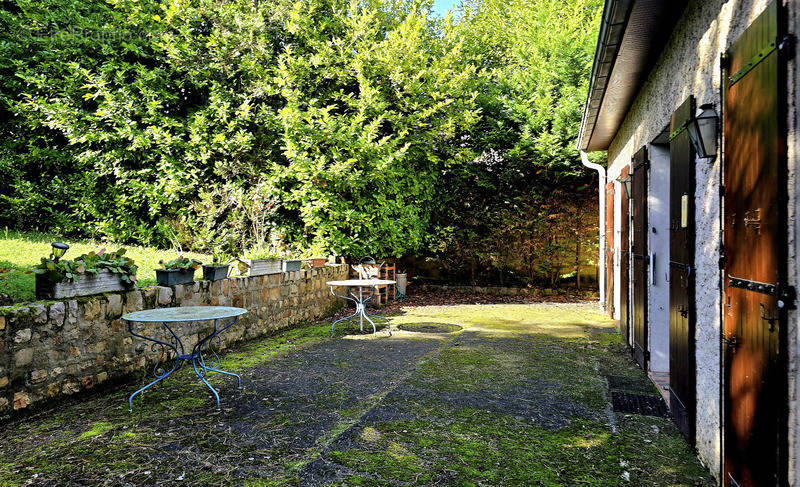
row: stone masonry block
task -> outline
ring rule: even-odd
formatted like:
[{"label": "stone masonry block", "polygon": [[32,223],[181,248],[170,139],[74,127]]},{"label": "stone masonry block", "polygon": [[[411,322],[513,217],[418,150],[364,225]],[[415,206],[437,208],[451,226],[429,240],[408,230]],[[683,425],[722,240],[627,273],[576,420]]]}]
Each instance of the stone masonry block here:
[{"label": "stone masonry block", "polygon": [[30,395],[26,392],[17,392],[14,394],[13,407],[16,410],[25,408],[30,405],[31,400]]},{"label": "stone masonry block", "polygon": [[48,314],[50,323],[59,327],[64,324],[65,315],[66,311],[66,307],[64,302],[56,302],[50,306]]},{"label": "stone masonry block", "polygon": [[33,360],[33,348],[25,348],[17,351],[14,355],[14,360],[15,366],[19,368],[24,367],[31,363]]},{"label": "stone masonry block", "polygon": [[85,321],[92,321],[101,315],[101,304],[99,300],[91,300],[84,303],[84,313],[83,313]]},{"label": "stone masonry block", "polygon": [[73,324],[77,323],[78,319],[78,304],[77,300],[71,300],[67,304],[66,324]]},{"label": "stone masonry block", "polygon": [[138,290],[134,290],[129,292],[125,294],[125,303],[123,311],[125,313],[141,310],[143,306],[143,299],[142,292]]},{"label": "stone masonry block", "polygon": [[158,304],[166,305],[170,303],[173,295],[173,290],[169,287],[159,287],[158,296],[158,301],[157,299]]},{"label": "stone masonry block", "polygon": [[33,307],[34,317],[34,322],[38,324],[42,324],[47,322],[47,307],[42,304],[38,304]]},{"label": "stone masonry block", "polygon": [[122,315],[122,296],[118,294],[113,294],[109,296],[107,308],[106,313],[106,318],[116,318]]},{"label": "stone masonry block", "polygon": [[47,370],[43,369],[39,369],[37,370],[33,370],[30,374],[30,381],[34,384],[39,383],[43,381],[47,378],[48,374]]},{"label": "stone masonry block", "polygon": [[17,331],[14,336],[14,342],[19,344],[20,343],[26,343],[30,342],[32,334],[32,330],[29,328],[25,328],[27,329],[22,329]]}]

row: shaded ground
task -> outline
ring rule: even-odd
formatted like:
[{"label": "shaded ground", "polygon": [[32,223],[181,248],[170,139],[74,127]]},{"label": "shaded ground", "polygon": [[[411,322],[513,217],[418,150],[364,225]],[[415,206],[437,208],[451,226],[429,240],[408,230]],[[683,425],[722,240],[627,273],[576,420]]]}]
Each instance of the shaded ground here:
[{"label": "shaded ground", "polygon": [[[0,485],[398,485],[712,485],[712,481],[672,424],[665,418],[612,412],[607,376],[614,376],[613,384],[635,394],[658,394],[625,353],[613,326],[587,304],[504,304],[490,305],[424,306],[399,309],[392,322],[410,331],[379,332],[377,336],[355,334],[356,328],[337,328],[337,337],[329,338],[326,323],[296,329],[224,355],[224,367],[242,373],[246,389],[237,391],[232,380],[214,376],[223,400],[223,411],[215,411],[210,397],[187,368],[165,385],[136,398],[132,415],[124,403],[135,384],[63,408],[5,425],[0,450]],[[462,327],[438,327],[433,324],[453,324]]]}]

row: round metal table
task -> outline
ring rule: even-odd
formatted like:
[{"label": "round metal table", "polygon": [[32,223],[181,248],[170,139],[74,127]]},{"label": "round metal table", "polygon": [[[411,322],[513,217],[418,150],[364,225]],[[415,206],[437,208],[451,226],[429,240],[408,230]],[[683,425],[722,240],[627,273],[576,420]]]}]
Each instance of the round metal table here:
[{"label": "round metal table", "polygon": [[[121,317],[128,323],[128,330],[132,335],[153,343],[151,348],[154,353],[160,346],[161,352],[153,370],[156,379],[132,394],[129,398],[129,410],[132,411],[132,401],[135,396],[167,378],[185,362],[190,361],[196,374],[215,396],[218,411],[220,407],[219,395],[206,379],[207,372],[214,372],[236,377],[239,389],[243,385],[240,375],[218,369],[220,358],[211,345],[215,339],[218,345],[221,340],[218,335],[237,322],[240,316],[247,313],[246,309],[231,307],[209,306],[188,306],[145,310],[129,313]],[[190,353],[186,353],[182,340],[173,330],[169,323],[184,322],[197,322],[200,321],[213,321],[213,330],[193,347]],[[134,323],[160,323],[168,333],[166,341],[136,333],[133,328]],[[233,320],[219,327],[220,320],[231,319]],[[213,360],[209,360],[208,354],[213,355]],[[168,361],[172,366],[167,371]],[[174,359],[169,357],[174,354]]]},{"label": "round metal table", "polygon": [[[389,319],[379,315],[371,315],[366,312],[366,303],[376,295],[378,294],[378,286],[396,284],[395,280],[371,279],[350,279],[352,280],[330,281],[325,283],[330,286],[331,292],[334,296],[354,302],[357,308],[353,314],[335,321],[331,324],[331,333],[333,333],[335,325],[343,321],[349,320],[358,316],[360,321],[360,331],[364,329],[363,323],[365,319],[373,326],[373,334],[377,332],[376,324],[369,317],[380,318],[386,321],[388,327]],[[358,287],[358,296],[348,290],[348,296],[337,295],[334,291],[334,287]],[[372,287],[374,292],[364,299],[363,293],[363,289]],[[391,328],[389,328],[389,334],[391,337]]]}]

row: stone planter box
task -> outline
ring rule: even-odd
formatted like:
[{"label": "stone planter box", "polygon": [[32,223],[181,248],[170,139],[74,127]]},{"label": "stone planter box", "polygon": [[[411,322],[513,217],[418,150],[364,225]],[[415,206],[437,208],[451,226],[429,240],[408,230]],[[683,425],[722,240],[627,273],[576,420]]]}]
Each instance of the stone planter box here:
[{"label": "stone planter box", "polygon": [[283,261],[283,272],[290,272],[297,271],[301,270],[302,264],[302,260],[298,259],[287,259]]},{"label": "stone planter box", "polygon": [[282,273],[282,259],[246,259],[243,261],[249,265],[248,275],[252,277],[255,276]]},{"label": "stone planter box", "polygon": [[175,285],[192,283],[194,280],[195,269],[183,270],[185,269],[156,269],[156,275],[157,283],[161,286],[175,286]]},{"label": "stone planter box", "polygon": [[203,265],[203,280],[215,281],[220,280],[227,278],[229,269],[229,265],[225,264],[226,265]]},{"label": "stone planter box", "polygon": [[37,274],[35,278],[35,293],[37,299],[59,299],[121,291],[133,288],[133,284],[126,283],[121,280],[118,275],[106,270],[101,270],[95,275],[84,275],[78,280],[71,282],[51,283],[45,274]]}]

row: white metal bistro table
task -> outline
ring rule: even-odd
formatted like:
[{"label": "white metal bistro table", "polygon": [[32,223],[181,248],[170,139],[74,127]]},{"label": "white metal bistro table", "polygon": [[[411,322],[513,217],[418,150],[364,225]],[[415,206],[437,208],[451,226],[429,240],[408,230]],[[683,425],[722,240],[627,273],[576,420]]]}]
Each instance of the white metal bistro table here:
[{"label": "white metal bistro table", "polygon": [[[237,374],[219,369],[220,359],[213,347],[213,342],[220,343],[220,334],[238,321],[239,316],[247,313],[246,309],[232,307],[210,306],[187,306],[183,307],[165,308],[137,311],[124,315],[121,319],[127,322],[129,331],[132,335],[153,343],[152,350],[156,351],[160,346],[161,354],[153,369],[155,380],[131,394],[128,400],[130,412],[132,409],[132,402],[134,397],[154,385],[164,380],[185,362],[191,362],[195,373],[214,395],[218,411],[220,407],[220,400],[217,392],[206,379],[208,371],[236,377],[239,389],[242,385],[241,377]],[[182,340],[173,330],[169,323],[184,322],[197,322],[200,321],[213,321],[213,328],[195,344],[190,353],[186,353]],[[166,340],[143,335],[134,331],[133,323],[156,323],[164,326]],[[220,325],[220,320],[232,320]]]},{"label": "white metal bistro table", "polygon": [[[386,320],[388,326],[389,319],[379,315],[371,315],[366,312],[366,303],[376,295],[378,295],[378,286],[397,284],[395,280],[371,279],[350,279],[352,280],[330,281],[326,283],[330,288],[331,292],[334,296],[355,302],[356,309],[353,314],[333,322],[331,328],[333,334],[335,325],[343,321],[347,321],[358,316],[360,323],[360,330],[363,331],[364,327],[364,318],[373,326],[373,333],[377,332],[376,324],[369,317],[380,318]],[[334,287],[339,287],[358,288],[358,295],[355,295],[352,291],[348,291],[348,296],[337,295],[334,291]],[[364,299],[363,290],[366,288],[373,288],[373,293]],[[389,334],[391,337],[391,330],[389,327]]]}]

